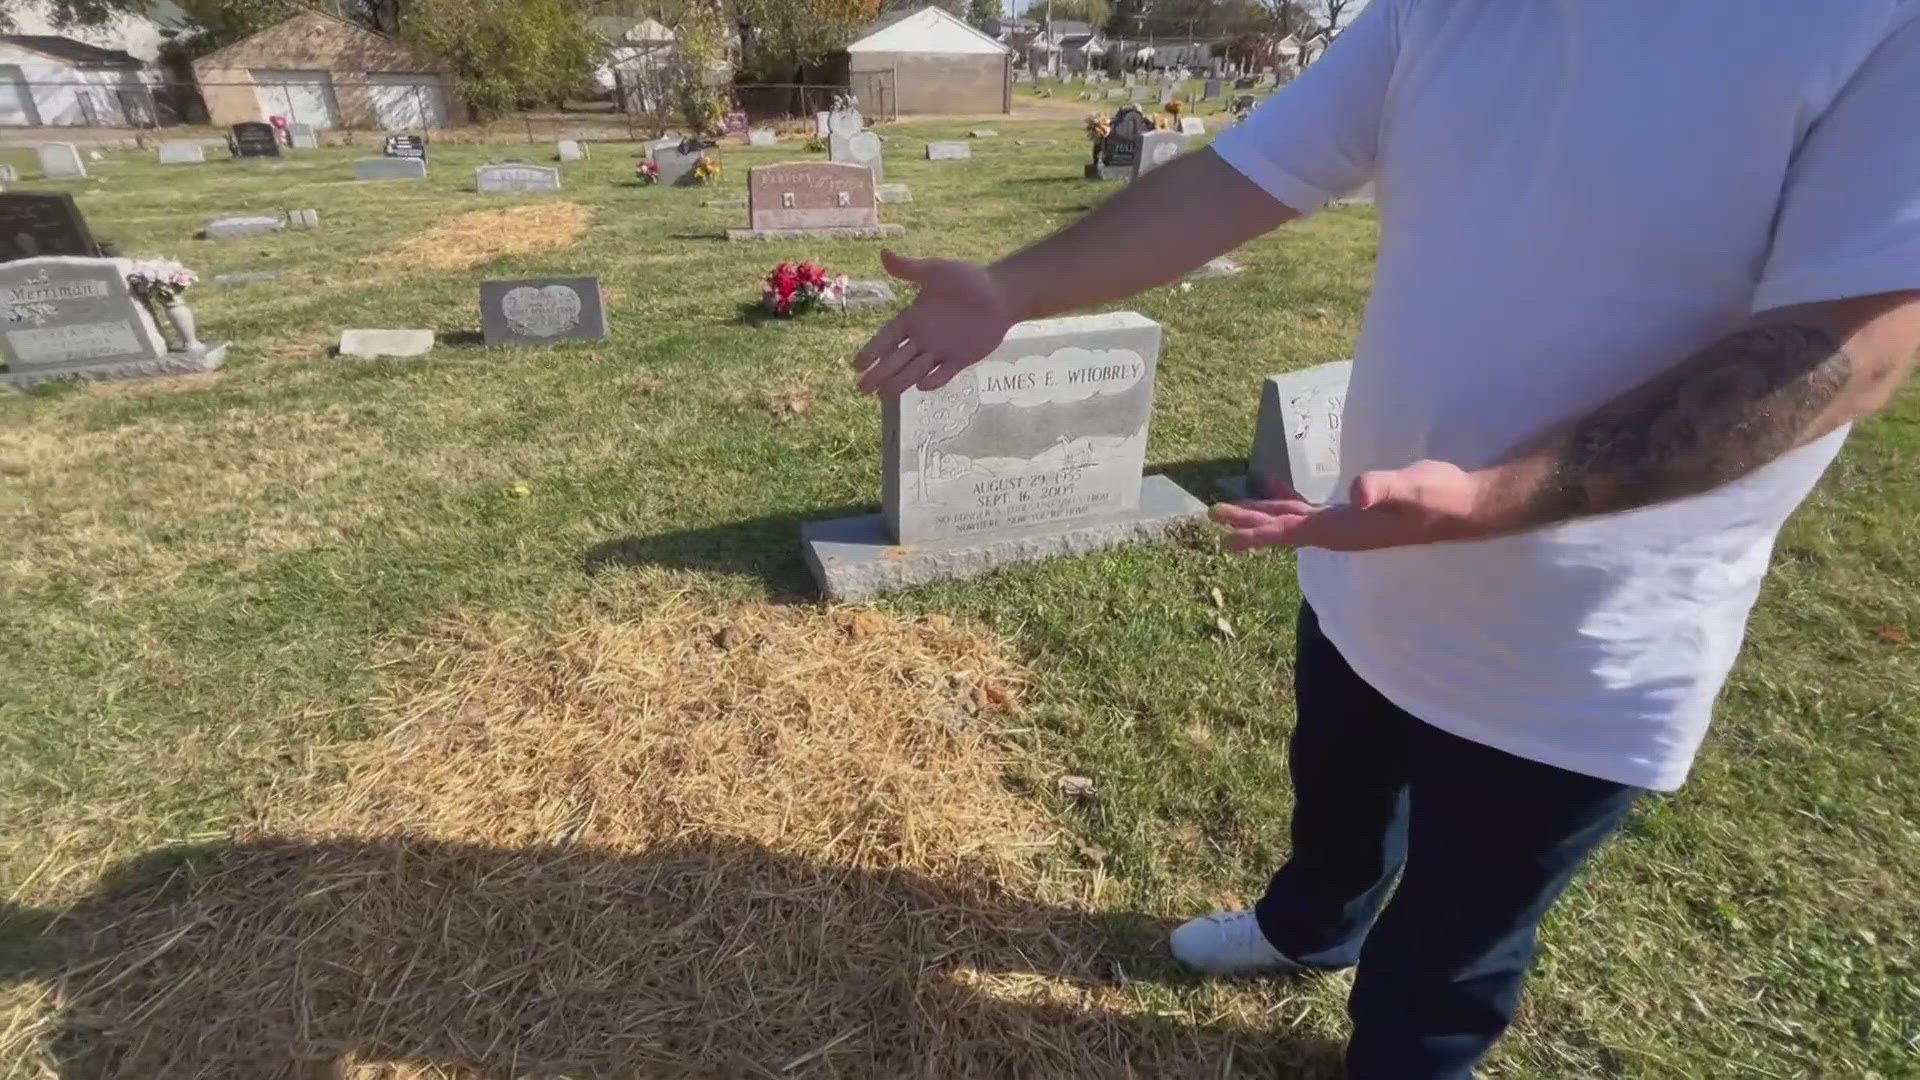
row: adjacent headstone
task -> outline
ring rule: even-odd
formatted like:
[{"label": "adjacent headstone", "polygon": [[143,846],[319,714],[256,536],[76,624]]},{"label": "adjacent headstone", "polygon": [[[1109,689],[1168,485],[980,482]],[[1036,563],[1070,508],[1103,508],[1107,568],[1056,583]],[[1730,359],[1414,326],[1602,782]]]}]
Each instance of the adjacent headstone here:
[{"label": "adjacent headstone", "polygon": [[579,140],[560,140],[557,144],[557,154],[558,160],[564,163],[578,162],[586,159],[587,153],[584,146]]},{"label": "adjacent headstone", "polygon": [[873,174],[866,166],[848,163],[801,162],[753,167],[748,173],[749,228],[727,231],[731,240],[765,240],[833,237],[880,238],[904,235],[903,226],[880,223]]},{"label": "adjacent headstone", "polygon": [[816,115],[816,136],[825,139],[830,133],[830,123],[831,111],[818,111]]},{"label": "adjacent headstone", "polygon": [[876,200],[882,204],[900,204],[912,202],[910,190],[906,184],[896,183],[890,184],[881,184],[876,186]]},{"label": "adjacent headstone", "polygon": [[1168,86],[1162,92],[1160,96],[1160,102],[1163,107],[1176,99],[1177,95],[1176,88],[1172,86]]},{"label": "adjacent headstone", "polygon": [[691,186],[698,182],[693,172],[705,151],[700,148],[675,142],[663,145],[655,144],[651,151],[651,160],[660,168],[657,183],[663,186]]},{"label": "adjacent headstone", "polygon": [[1142,138],[1152,127],[1135,106],[1127,105],[1116,112],[1109,125],[1109,133],[1093,150],[1093,160],[1085,169],[1085,178],[1095,180],[1132,179],[1140,157]]},{"label": "adjacent headstone", "polygon": [[70,143],[45,143],[36,148],[43,174],[49,180],[84,178],[88,175],[84,163],[74,145]]},{"label": "adjacent headstone", "polygon": [[317,210],[308,208],[289,211],[288,222],[291,227],[304,230],[311,230],[319,227],[319,218]]},{"label": "adjacent headstone", "polygon": [[862,130],[851,135],[843,135],[837,132],[829,135],[829,161],[845,162],[865,165],[872,170],[877,183],[883,178],[882,144],[878,136],[870,130]]},{"label": "adjacent headstone", "polygon": [[856,600],[913,584],[977,574],[1003,565],[1091,551],[1164,534],[1176,526],[1205,517],[1205,506],[1166,477],[1142,477],[1161,327],[1136,313],[1126,312],[1019,324],[996,351],[936,391],[911,390],[883,402],[883,511],[877,515],[813,523],[802,530],[806,559],[822,590],[833,599]]},{"label": "adjacent headstone", "polygon": [[254,121],[237,123],[230,127],[230,140],[234,157],[281,157],[281,147],[278,132],[271,124]]},{"label": "adjacent headstone", "polygon": [[72,195],[64,193],[20,193],[0,193],[0,262],[47,256],[94,257],[100,252]]},{"label": "adjacent headstone", "polygon": [[1236,90],[1249,90],[1254,88],[1258,81],[1257,77],[1251,76],[1245,76],[1235,80],[1233,85]]},{"label": "adjacent headstone", "polygon": [[123,259],[46,257],[25,259],[0,265],[0,353],[9,365],[4,379],[19,388],[61,378],[110,379],[206,372],[222,363],[227,347],[224,343],[192,353],[170,352],[146,307],[131,295],[126,281],[133,264]]},{"label": "adjacent headstone", "polygon": [[383,156],[395,158],[416,158],[423,159],[427,157],[427,141],[424,135],[411,133],[390,133],[385,136],[382,150]]},{"label": "adjacent headstone", "polygon": [[319,143],[316,129],[312,124],[296,122],[289,125],[288,132],[289,144],[296,149],[318,149]]},{"label": "adjacent headstone", "polygon": [[482,282],[480,289],[480,314],[484,339],[487,345],[543,345],[566,341],[604,341],[607,337],[606,317],[598,278],[577,278]]},{"label": "adjacent headstone", "polygon": [[1233,498],[1265,497],[1275,483],[1289,486],[1315,504],[1343,500],[1341,458],[1341,423],[1352,364],[1344,361],[1269,377],[1263,387],[1247,477],[1224,480],[1221,487]]},{"label": "adjacent headstone", "polygon": [[1189,141],[1187,136],[1178,132],[1157,130],[1145,133],[1141,140],[1141,148],[1133,178],[1137,180],[1141,176],[1154,169],[1170,162],[1188,149]]},{"label": "adjacent headstone", "polygon": [[1146,100],[1150,91],[1148,87],[1137,85],[1129,88],[1127,96],[1127,100],[1136,103]]},{"label": "adjacent headstone", "polygon": [[748,146],[759,148],[772,148],[778,145],[777,133],[771,129],[752,129],[748,134]]},{"label": "adjacent headstone", "polygon": [[430,329],[353,329],[342,332],[337,349],[339,356],[360,358],[407,357],[422,355],[431,350],[435,342],[435,332]]},{"label": "adjacent headstone", "polygon": [[365,181],[404,180],[424,180],[427,175],[427,162],[421,158],[381,157],[361,159],[354,162],[354,175],[356,180]]},{"label": "adjacent headstone", "polygon": [[0,164],[0,182],[15,182],[19,179],[17,170],[12,164]]},{"label": "adjacent headstone", "polygon": [[996,138],[999,133],[995,129],[978,128],[969,130],[969,138],[979,139]]},{"label": "adjacent headstone", "polygon": [[285,229],[287,222],[283,217],[276,215],[255,215],[251,216],[233,216],[214,219],[208,223],[203,231],[204,238],[211,240],[245,238],[281,232]]},{"label": "adjacent headstone", "polygon": [[1210,100],[1221,96],[1224,88],[1221,79],[1209,79],[1204,82],[1201,95],[1201,100]]},{"label": "adjacent headstone", "polygon": [[971,159],[971,146],[964,142],[929,142],[926,147],[926,159],[931,161]]},{"label": "adjacent headstone", "polygon": [[160,164],[174,164],[203,163],[205,159],[205,147],[200,142],[189,140],[168,140],[160,142],[158,150],[158,160]]},{"label": "adjacent headstone", "polygon": [[1207,133],[1204,121],[1198,117],[1190,116],[1185,116],[1180,119],[1179,126],[1179,133],[1188,136],[1203,136]]},{"label": "adjacent headstone", "polygon": [[476,168],[476,190],[481,193],[510,193],[549,192],[561,190],[561,174],[558,168],[508,163],[483,165]]}]

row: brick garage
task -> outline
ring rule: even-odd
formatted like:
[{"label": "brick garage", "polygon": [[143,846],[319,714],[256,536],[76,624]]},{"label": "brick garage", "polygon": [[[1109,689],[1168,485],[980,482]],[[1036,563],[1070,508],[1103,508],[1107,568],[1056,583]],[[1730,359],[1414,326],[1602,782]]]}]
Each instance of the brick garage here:
[{"label": "brick garage", "polygon": [[212,123],[222,126],[279,115],[320,128],[342,127],[399,130],[446,127],[463,121],[465,114],[451,92],[451,78],[441,65],[418,56],[396,39],[323,13],[307,11],[198,59],[193,66]]},{"label": "brick garage", "polygon": [[930,6],[884,21],[848,47],[850,72],[856,77],[867,72],[891,72],[895,96],[894,111],[901,114],[918,113],[970,114],[1011,112],[1012,53],[1008,48],[937,7]]}]

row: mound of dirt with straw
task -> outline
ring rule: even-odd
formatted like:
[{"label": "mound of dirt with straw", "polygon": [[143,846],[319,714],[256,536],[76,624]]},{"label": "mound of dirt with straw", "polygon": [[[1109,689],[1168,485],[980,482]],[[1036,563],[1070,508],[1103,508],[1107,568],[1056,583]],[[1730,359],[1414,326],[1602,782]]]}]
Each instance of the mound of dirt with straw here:
[{"label": "mound of dirt with straw", "polygon": [[1202,1059],[1220,1076],[1242,1031],[1221,1023],[1184,1027],[1137,1004],[1096,957],[1101,944],[1138,927],[1088,913],[1043,872],[1042,851],[1057,842],[1041,809],[1008,789],[996,733],[1019,707],[1027,678],[989,636],[939,617],[905,622],[874,611],[752,606],[721,608],[609,594],[545,626],[495,617],[457,617],[392,665],[384,733],[231,842],[162,851],[109,872],[90,899],[48,918],[43,976],[65,1010],[48,1038],[65,1075],[131,1077],[1058,1077],[1185,1074]]}]

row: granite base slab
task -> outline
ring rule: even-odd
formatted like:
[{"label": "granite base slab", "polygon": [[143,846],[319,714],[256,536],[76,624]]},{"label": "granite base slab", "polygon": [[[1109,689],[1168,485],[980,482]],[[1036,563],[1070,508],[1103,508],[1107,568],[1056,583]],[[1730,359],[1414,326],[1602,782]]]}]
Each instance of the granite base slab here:
[{"label": "granite base slab", "polygon": [[791,229],[727,229],[727,240],[739,242],[768,242],[801,239],[887,239],[905,236],[905,227],[898,224],[884,224],[876,226],[845,226]]},{"label": "granite base slab", "polygon": [[173,350],[158,358],[107,363],[78,362],[64,367],[0,373],[0,381],[22,390],[47,382],[65,379],[100,381],[206,373],[220,368],[230,345],[224,342],[207,346],[203,351],[192,353]]},{"label": "granite base slab", "polygon": [[801,529],[805,559],[823,595],[836,601],[861,601],[883,593],[933,582],[973,577],[1001,567],[1099,551],[1132,542],[1160,539],[1181,525],[1206,519],[1207,506],[1167,477],[1155,475],[1143,478],[1139,508],[1128,512],[1007,534],[907,545],[894,545],[879,514],[810,523]]}]

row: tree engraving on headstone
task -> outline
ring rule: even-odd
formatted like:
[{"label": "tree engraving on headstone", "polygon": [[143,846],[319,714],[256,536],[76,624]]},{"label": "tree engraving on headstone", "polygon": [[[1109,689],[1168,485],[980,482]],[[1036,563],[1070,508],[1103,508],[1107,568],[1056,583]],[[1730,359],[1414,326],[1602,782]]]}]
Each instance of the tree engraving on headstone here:
[{"label": "tree engraving on headstone", "polygon": [[476,191],[483,193],[505,193],[548,192],[561,190],[560,170],[552,167],[508,163],[483,165],[476,168]]},{"label": "tree engraving on headstone", "polygon": [[885,238],[905,234],[903,226],[880,223],[873,173],[867,166],[849,163],[802,162],[753,167],[748,174],[749,228],[727,231],[731,240],[762,240],[811,237]]},{"label": "tree engraving on headstone", "polygon": [[233,124],[230,129],[230,139],[233,155],[239,157],[281,157],[281,146],[277,131],[271,124],[254,121]]},{"label": "tree engraving on headstone", "polygon": [[0,353],[9,365],[4,378],[19,388],[61,378],[110,379],[202,372],[218,367],[225,355],[225,344],[191,354],[170,352],[146,308],[131,295],[126,280],[132,264],[124,259],[41,257],[0,264]]},{"label": "tree engraving on headstone", "polygon": [[19,193],[0,193],[0,262],[43,256],[95,257],[98,253],[98,247],[72,195],[64,193]]},{"label": "tree engraving on headstone", "polygon": [[1234,497],[1262,498],[1278,484],[1289,486],[1309,501],[1319,503],[1343,501],[1341,455],[1341,424],[1352,365],[1349,360],[1271,376],[1263,385],[1247,477],[1224,480],[1221,487]]},{"label": "tree engraving on headstone", "polygon": [[75,146],[70,143],[46,143],[36,147],[43,174],[48,180],[84,178],[88,175],[84,164]]},{"label": "tree engraving on headstone", "polygon": [[608,332],[599,281],[591,277],[482,282],[480,289],[480,312],[484,339],[487,345],[551,344],[564,341],[605,341]]},{"label": "tree engraving on headstone", "polygon": [[1205,507],[1167,478],[1142,476],[1162,328],[1139,314],[1127,312],[1024,323],[1014,327],[998,350],[936,391],[911,390],[883,402],[883,512],[865,517],[813,523],[802,530],[808,563],[824,592],[837,599],[861,599],[886,590],[946,578],[970,576],[1004,564],[1084,552],[1163,534],[1175,525],[1204,517]]}]

